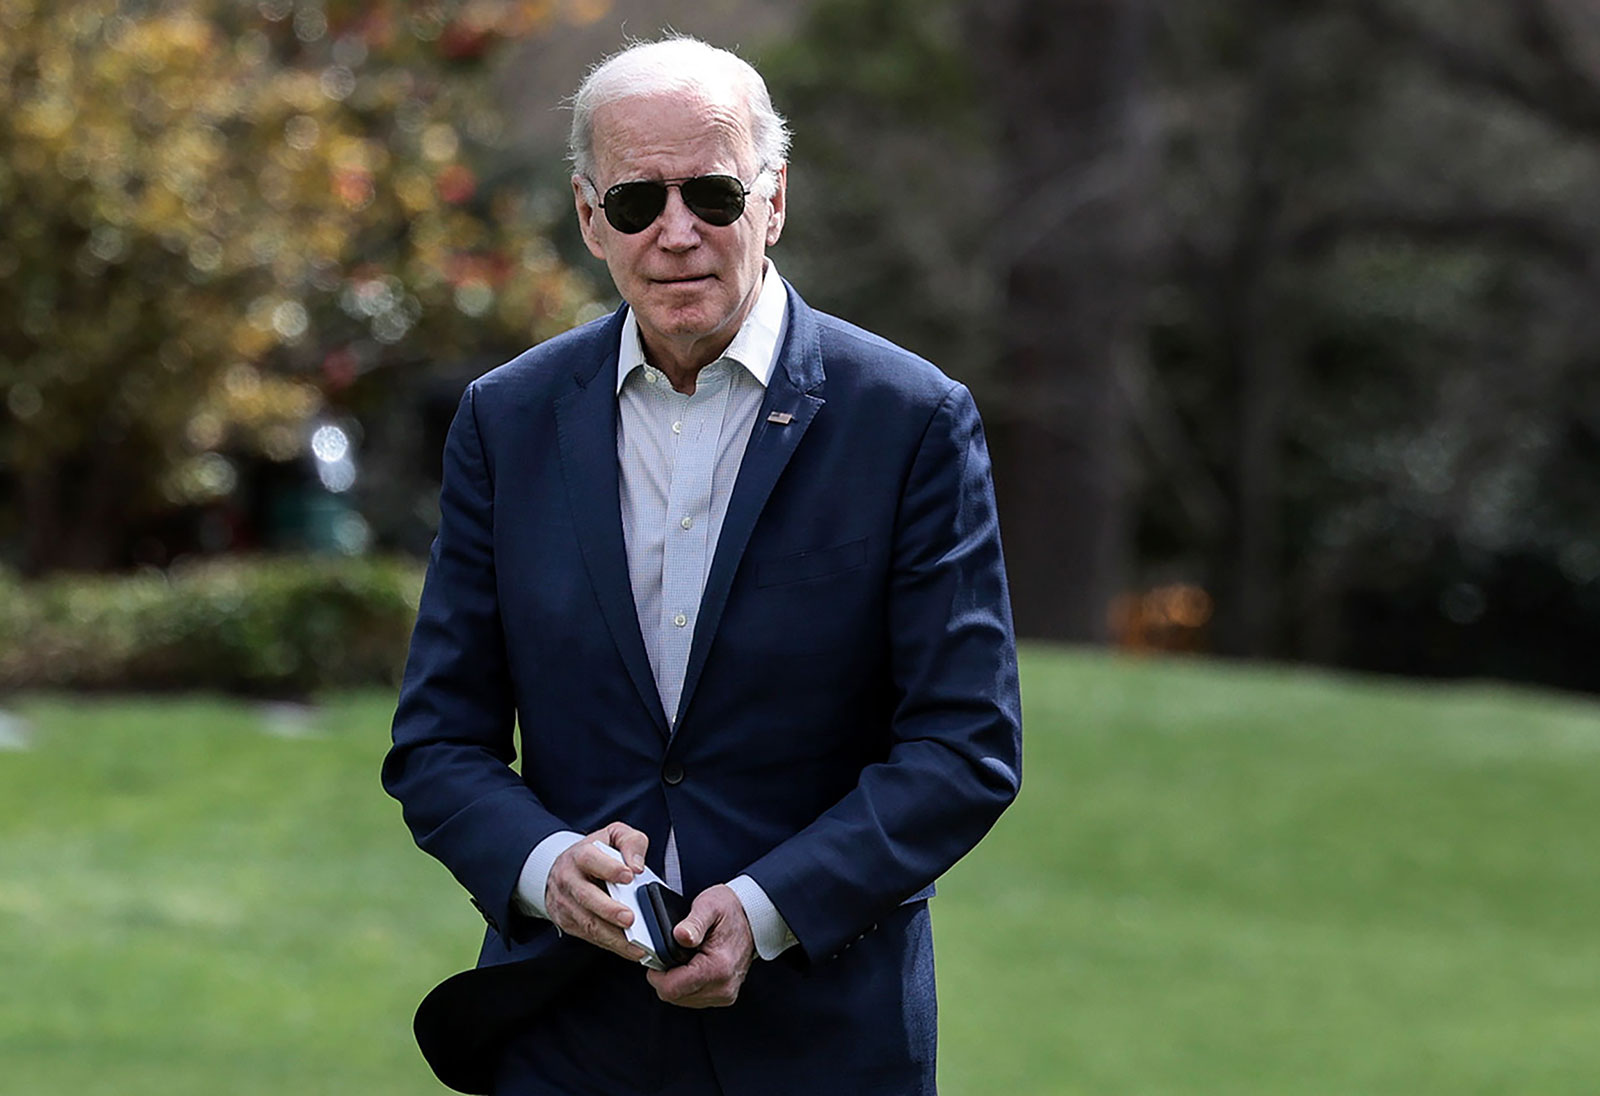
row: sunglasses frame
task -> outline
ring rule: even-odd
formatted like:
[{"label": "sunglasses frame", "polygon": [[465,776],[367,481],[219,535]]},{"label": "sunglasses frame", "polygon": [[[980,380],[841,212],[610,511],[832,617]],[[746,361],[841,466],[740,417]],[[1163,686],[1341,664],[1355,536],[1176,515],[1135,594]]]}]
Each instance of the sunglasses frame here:
[{"label": "sunglasses frame", "polygon": [[[685,198],[685,206],[700,220],[714,227],[726,227],[737,222],[743,215],[754,186],[769,169],[763,167],[749,185],[735,175],[719,172],[695,176],[658,180],[642,179],[628,180],[612,185],[595,203],[604,213],[607,221],[616,231],[629,235],[641,233],[654,224],[665,210],[668,190],[677,187],[682,198],[684,185],[712,179],[728,180],[738,187],[738,210],[734,216],[722,224],[708,218]],[[649,221],[637,227],[630,227],[628,223],[619,223],[620,214],[613,215],[612,199],[622,188],[641,185],[658,188],[661,195],[661,206]],[[594,195],[598,193],[598,188],[591,178],[584,177]]]}]

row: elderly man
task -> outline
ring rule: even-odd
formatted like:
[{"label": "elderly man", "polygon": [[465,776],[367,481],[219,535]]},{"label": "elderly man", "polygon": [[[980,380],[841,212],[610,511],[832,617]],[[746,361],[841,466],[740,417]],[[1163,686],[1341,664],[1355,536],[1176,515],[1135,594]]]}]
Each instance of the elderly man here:
[{"label": "elderly man", "polygon": [[[787,133],[757,72],[731,54],[687,38],[631,46],[593,69],[574,99],[572,183],[584,242],[607,266],[625,304],[617,313],[542,344],[468,386],[446,443],[440,521],[383,775],[419,845],[451,869],[489,924],[477,967],[442,983],[418,1009],[417,1038],[439,1077],[460,1091],[516,1094],[933,1093],[936,1021],[928,900],[935,880],[983,836],[1020,787],[1020,717],[1013,638],[985,444],[970,394],[922,359],[806,305],[764,256],[785,226]],[[674,969],[645,971],[626,933],[634,914],[606,890],[648,868],[693,902],[673,935],[692,958]]]}]

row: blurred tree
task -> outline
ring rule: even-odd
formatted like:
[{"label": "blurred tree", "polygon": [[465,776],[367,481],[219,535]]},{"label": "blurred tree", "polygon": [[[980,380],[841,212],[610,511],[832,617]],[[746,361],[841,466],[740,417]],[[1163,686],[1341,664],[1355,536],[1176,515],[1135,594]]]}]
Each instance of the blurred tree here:
[{"label": "blurred tree", "polygon": [[[0,539],[18,539],[23,570],[106,567],[129,559],[129,540],[150,514],[227,495],[236,476],[228,452],[286,460],[305,452],[309,423],[326,407],[384,398],[431,364],[500,354],[566,327],[591,298],[588,283],[558,261],[524,195],[483,173],[501,132],[480,77],[496,44],[537,31],[555,10],[540,0],[446,0],[425,5],[347,0],[172,0],[157,4],[127,0],[0,0],[0,365],[1,421]],[[568,7],[592,18],[593,3]]]},{"label": "blurred tree", "polygon": [[1346,616],[1344,661],[1406,671],[1425,663],[1600,689],[1600,674],[1583,654],[1600,641],[1600,317],[1593,305],[1600,283],[1600,214],[1592,198],[1600,184],[1600,13],[1587,0],[1524,0],[1486,5],[1466,22],[1437,0],[1362,0],[1344,13],[1366,31],[1360,47],[1386,70],[1384,105],[1367,129],[1369,182],[1357,198],[1313,225],[1331,239],[1330,271],[1360,266],[1391,283],[1400,272],[1410,275],[1380,313],[1371,291],[1336,297],[1347,310],[1358,299],[1416,349],[1394,403],[1409,414],[1379,435],[1368,470],[1386,489],[1367,500],[1367,522],[1345,524],[1355,535]]},{"label": "blurred tree", "polygon": [[1127,577],[1130,507],[1124,378],[1144,354],[1143,314],[1149,290],[1150,203],[1155,169],[1148,99],[1152,7],[1141,0],[1079,0],[1043,6],[1022,0],[982,0],[969,6],[972,41],[995,130],[999,181],[993,206],[1006,214],[990,221],[990,255],[1005,284],[1000,342],[1005,377],[994,431],[997,491],[1009,510],[1007,553],[1019,629],[1030,636],[1103,642],[1109,635],[1112,603]]},{"label": "blurred tree", "polygon": [[1291,254],[1291,226],[1348,194],[1351,164],[1363,164],[1357,133],[1375,95],[1344,65],[1354,53],[1348,27],[1342,35],[1299,4],[1236,1],[1162,12],[1155,63],[1164,160],[1158,197],[1164,244],[1147,319],[1151,367],[1133,376],[1134,418],[1143,442],[1140,557],[1147,568],[1175,567],[1216,590],[1218,610],[1211,633],[1219,649],[1236,654],[1270,655],[1283,651],[1286,571],[1289,565],[1285,507],[1290,474],[1289,445],[1299,412],[1308,324],[1320,305],[1306,285],[1305,259]]},{"label": "blurred tree", "polygon": [[993,216],[981,198],[993,173],[992,138],[977,98],[977,76],[967,55],[960,6],[953,0],[815,0],[804,18],[801,32],[765,49],[759,63],[780,109],[793,120],[795,133],[788,198],[791,209],[777,261],[816,306],[860,323],[936,361],[953,374],[978,385],[991,378],[997,297],[996,281],[982,255]]},{"label": "blurred tree", "polygon": [[774,92],[797,126],[790,267],[817,302],[920,350],[978,388],[996,451],[1019,623],[1028,634],[1102,635],[1095,609],[1118,574],[1137,587],[1196,582],[1215,596],[1209,642],[1225,650],[1413,672],[1493,673],[1600,688],[1582,653],[1600,642],[1600,256],[1600,14],[1585,0],[1490,0],[1467,22],[1445,0],[1215,0],[1179,5],[1114,5],[820,0],[802,34],[773,53]]},{"label": "blurred tree", "polygon": [[819,0],[796,38],[770,51],[762,61],[779,103],[795,121],[796,141],[784,262],[814,302],[919,351],[978,389],[995,456],[1019,626],[1029,635],[1097,639],[1106,635],[1110,603],[1126,570],[1127,489],[1119,376],[1140,352],[1140,321],[1149,233],[1141,218],[1152,134],[1139,108],[1147,14],[1142,4],[1084,3],[1048,6],[951,0]]},{"label": "blurred tree", "polygon": [[[1209,481],[1211,507],[1175,507],[1173,462],[1154,461],[1142,505],[1144,566],[1197,569],[1218,593],[1217,641],[1241,653],[1291,654],[1405,672],[1480,672],[1600,686],[1592,671],[1577,670],[1570,651],[1600,636],[1600,453],[1596,453],[1595,316],[1597,148],[1575,114],[1567,62],[1595,71],[1595,19],[1555,0],[1487,5],[1469,26],[1448,22],[1449,9],[1426,3],[1252,5],[1235,0],[1168,12],[1159,38],[1167,152],[1162,190],[1172,248],[1152,314],[1154,389],[1171,413],[1191,480]],[[1530,89],[1558,87],[1564,97],[1542,117]]]}]

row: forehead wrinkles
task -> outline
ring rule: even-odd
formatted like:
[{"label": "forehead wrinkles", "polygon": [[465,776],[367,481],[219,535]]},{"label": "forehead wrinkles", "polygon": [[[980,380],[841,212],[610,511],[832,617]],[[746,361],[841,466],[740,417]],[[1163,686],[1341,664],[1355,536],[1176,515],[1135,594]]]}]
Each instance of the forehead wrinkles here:
[{"label": "forehead wrinkles", "polygon": [[611,178],[671,178],[716,170],[733,172],[742,178],[752,171],[754,154],[750,128],[743,107],[725,101],[703,98],[640,97],[607,104],[596,111],[594,137],[597,166]]}]

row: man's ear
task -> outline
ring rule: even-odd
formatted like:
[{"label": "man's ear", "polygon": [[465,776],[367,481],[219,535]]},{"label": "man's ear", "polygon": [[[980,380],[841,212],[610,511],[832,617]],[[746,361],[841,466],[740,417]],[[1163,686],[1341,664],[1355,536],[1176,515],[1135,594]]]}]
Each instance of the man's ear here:
[{"label": "man's ear", "polygon": [[766,235],[766,245],[770,247],[778,242],[785,222],[786,214],[786,196],[787,164],[783,164],[776,171],[777,179],[775,191],[769,200],[770,212]]},{"label": "man's ear", "polygon": [[592,189],[582,176],[574,175],[571,180],[574,193],[576,210],[583,239],[589,251],[598,259],[605,260],[606,255],[597,230],[596,219],[602,212],[596,203],[597,199],[591,200]]}]

